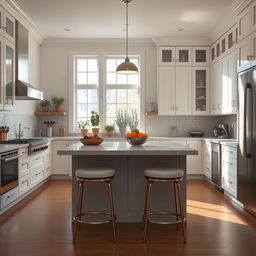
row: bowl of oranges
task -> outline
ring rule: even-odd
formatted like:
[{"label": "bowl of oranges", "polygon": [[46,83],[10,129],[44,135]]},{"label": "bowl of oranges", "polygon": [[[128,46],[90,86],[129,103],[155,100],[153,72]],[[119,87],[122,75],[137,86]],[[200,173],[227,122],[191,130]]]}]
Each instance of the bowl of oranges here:
[{"label": "bowl of oranges", "polygon": [[137,129],[135,129],[130,132],[131,133],[126,133],[125,137],[126,137],[128,143],[134,146],[138,146],[143,144],[147,141],[148,135],[147,133],[142,133]]}]

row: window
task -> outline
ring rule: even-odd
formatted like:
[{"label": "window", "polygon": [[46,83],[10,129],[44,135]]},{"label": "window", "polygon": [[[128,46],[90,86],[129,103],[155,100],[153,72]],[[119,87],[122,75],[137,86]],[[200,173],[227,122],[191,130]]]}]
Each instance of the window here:
[{"label": "window", "polygon": [[[134,109],[139,113],[139,74],[127,75],[121,75],[116,73],[116,69],[118,65],[124,61],[124,58],[114,58],[106,57],[106,84],[105,89],[106,87],[105,112],[105,119],[107,124],[113,124],[116,118],[116,115],[119,109],[123,109],[129,113]],[[139,67],[139,58],[132,58],[129,60]]]},{"label": "window", "polygon": [[[75,103],[76,101],[75,108],[75,125],[77,122],[87,120],[90,116],[92,111],[99,111],[98,88],[99,87],[98,82],[98,59],[94,57],[89,57],[77,56],[75,59]],[[77,127],[77,125],[74,126]]]},{"label": "window", "polygon": [[[101,121],[101,128],[103,129],[106,124],[114,124],[118,110],[122,109],[130,113],[135,109],[140,117],[140,74],[128,75],[121,75],[116,73],[117,66],[124,61],[124,57],[100,56],[89,56],[77,55],[73,57],[74,63],[73,79],[74,83],[73,100],[73,117],[71,117],[72,123],[73,131],[77,133],[77,122],[90,119],[91,111],[96,111],[99,113]],[[133,57],[129,60],[139,67],[139,57]]]}]

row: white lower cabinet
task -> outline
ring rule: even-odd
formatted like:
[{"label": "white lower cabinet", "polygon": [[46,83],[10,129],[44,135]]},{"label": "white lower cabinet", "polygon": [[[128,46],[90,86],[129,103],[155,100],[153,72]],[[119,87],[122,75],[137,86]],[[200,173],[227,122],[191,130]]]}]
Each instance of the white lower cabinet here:
[{"label": "white lower cabinet", "polygon": [[29,191],[30,187],[30,178],[29,174],[28,174],[24,176],[19,178],[19,194],[20,196],[24,194]]},{"label": "white lower cabinet", "polygon": [[13,202],[17,199],[18,199],[19,195],[19,189],[20,188],[16,187],[2,195],[1,196],[1,208],[3,208],[9,204]]},{"label": "white lower cabinet", "polygon": [[187,157],[187,174],[196,174],[198,175],[203,174],[202,167],[202,145],[201,141],[187,141],[187,145],[189,148],[194,149],[198,151],[198,155],[192,155]]},{"label": "white lower cabinet", "polygon": [[30,187],[32,188],[37,185],[42,181],[44,180],[44,170],[43,165],[41,168],[33,170],[34,171],[30,171]]},{"label": "white lower cabinet", "polygon": [[237,148],[228,146],[222,146],[222,161],[221,165],[222,169],[222,188],[236,198],[237,196]]},{"label": "white lower cabinet", "polygon": [[209,141],[203,141],[202,146],[202,162],[203,172],[205,176],[209,179],[211,179],[211,147],[211,142]]}]

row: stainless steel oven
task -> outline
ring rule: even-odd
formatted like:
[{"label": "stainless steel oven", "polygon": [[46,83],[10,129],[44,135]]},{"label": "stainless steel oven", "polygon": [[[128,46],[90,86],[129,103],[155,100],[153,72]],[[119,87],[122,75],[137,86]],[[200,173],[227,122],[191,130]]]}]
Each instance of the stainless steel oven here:
[{"label": "stainless steel oven", "polygon": [[0,163],[1,161],[0,170],[0,195],[2,195],[17,186],[18,186],[18,161],[19,157],[18,150],[14,150],[6,152],[0,154]]}]

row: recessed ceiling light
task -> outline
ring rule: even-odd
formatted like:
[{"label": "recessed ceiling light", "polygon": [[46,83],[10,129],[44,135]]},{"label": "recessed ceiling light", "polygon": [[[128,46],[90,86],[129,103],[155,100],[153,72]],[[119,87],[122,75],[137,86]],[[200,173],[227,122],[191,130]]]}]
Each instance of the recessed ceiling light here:
[{"label": "recessed ceiling light", "polygon": [[65,31],[68,32],[71,30],[68,28],[64,28]]},{"label": "recessed ceiling light", "polygon": [[185,30],[183,28],[179,28],[178,31],[181,32]]}]

